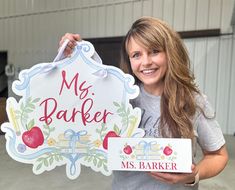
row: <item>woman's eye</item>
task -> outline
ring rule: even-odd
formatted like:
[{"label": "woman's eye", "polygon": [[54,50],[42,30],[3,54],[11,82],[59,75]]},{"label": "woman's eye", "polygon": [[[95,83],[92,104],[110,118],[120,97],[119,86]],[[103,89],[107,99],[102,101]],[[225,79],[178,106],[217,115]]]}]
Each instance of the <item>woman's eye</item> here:
[{"label": "woman's eye", "polygon": [[134,58],[138,58],[140,55],[140,53],[135,53],[130,57]]},{"label": "woman's eye", "polygon": [[159,51],[155,49],[155,50],[152,51],[153,54],[155,54],[159,53]]}]

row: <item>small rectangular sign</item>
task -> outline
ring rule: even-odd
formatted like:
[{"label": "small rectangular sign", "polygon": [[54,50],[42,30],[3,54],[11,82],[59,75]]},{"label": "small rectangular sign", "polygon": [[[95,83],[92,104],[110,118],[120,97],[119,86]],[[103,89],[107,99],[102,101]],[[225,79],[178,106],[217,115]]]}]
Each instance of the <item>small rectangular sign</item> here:
[{"label": "small rectangular sign", "polygon": [[192,150],[191,139],[169,138],[111,138],[111,136],[108,140],[108,168],[111,170],[136,171],[151,171],[170,172],[191,173],[192,159]]}]

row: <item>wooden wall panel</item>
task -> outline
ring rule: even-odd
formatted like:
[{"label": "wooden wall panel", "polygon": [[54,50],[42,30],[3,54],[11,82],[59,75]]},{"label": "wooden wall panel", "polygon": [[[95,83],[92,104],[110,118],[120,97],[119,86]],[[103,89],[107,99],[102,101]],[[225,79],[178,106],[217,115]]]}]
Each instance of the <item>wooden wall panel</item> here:
[{"label": "wooden wall panel", "polygon": [[196,18],[195,16],[196,20],[196,29],[199,30],[206,28],[208,28],[209,14],[209,0],[197,0],[197,5],[196,9],[197,7]]},{"label": "wooden wall panel", "polygon": [[209,38],[198,38],[185,40],[192,62],[192,66],[200,89],[207,94],[212,104],[215,108],[224,133],[232,134],[235,130],[234,124],[235,118],[233,114],[235,111],[235,85],[233,84],[235,80],[235,50],[234,46],[235,42],[232,28],[230,22],[235,0],[65,0],[7,0],[0,0],[0,51],[7,50],[9,62],[15,64],[17,70],[27,68],[39,62],[51,61],[56,55],[59,41],[62,35],[67,32],[80,33],[83,38],[92,38],[122,36],[126,34],[133,21],[142,16],[153,16],[165,20],[177,31],[187,31],[203,29],[220,29],[225,36]]},{"label": "wooden wall panel", "polygon": [[[226,128],[226,133],[229,134],[235,134],[235,114],[234,116],[235,110],[235,75],[235,34],[232,39],[233,43],[232,42],[231,53],[231,65],[230,69],[229,90],[229,97],[228,114],[226,115],[228,122]],[[234,25],[234,29],[235,31],[235,27]]]},{"label": "wooden wall panel", "polygon": [[222,0],[215,0],[211,1],[211,0],[209,2],[209,13],[208,28],[219,28],[221,23],[221,16]]},{"label": "wooden wall panel", "polygon": [[173,26],[173,22],[174,10],[174,2],[176,1],[172,0],[164,0],[163,9],[163,20],[165,20],[169,25]]},{"label": "wooden wall panel", "polygon": [[190,1],[186,0],[185,3],[185,18],[183,31],[185,31],[196,30],[196,26],[197,10],[197,1]]},{"label": "wooden wall panel", "polygon": [[164,0],[153,0],[152,8],[153,6],[152,16],[154,16],[154,17],[162,19],[163,17],[163,4]]},{"label": "wooden wall panel", "polygon": [[195,51],[193,65],[193,69],[197,83],[202,91],[204,92],[205,90],[205,82],[204,84],[205,78],[206,65],[207,59],[206,55],[207,41],[204,39],[196,39],[195,42]]},{"label": "wooden wall panel", "polygon": [[227,37],[222,37],[220,43],[220,57],[219,61],[218,80],[217,96],[218,96],[216,103],[216,110],[218,114],[218,119],[223,127],[223,132],[229,131],[228,130],[228,119],[227,117],[229,113],[228,114],[229,100],[230,82],[230,78],[231,60],[231,51],[227,51],[232,49],[230,48],[232,48],[231,38]]},{"label": "wooden wall panel", "polygon": [[177,3],[176,0],[174,4],[174,8],[173,25],[172,23],[173,28],[177,31],[183,31],[185,18],[185,0],[177,0]]},{"label": "wooden wall panel", "polygon": [[205,76],[205,81],[204,79],[205,86],[204,91],[207,96],[210,97],[210,102],[214,107],[216,109],[217,90],[218,78],[218,74],[219,56],[219,39],[217,38],[208,38],[207,41],[207,46],[204,53],[206,53]]}]

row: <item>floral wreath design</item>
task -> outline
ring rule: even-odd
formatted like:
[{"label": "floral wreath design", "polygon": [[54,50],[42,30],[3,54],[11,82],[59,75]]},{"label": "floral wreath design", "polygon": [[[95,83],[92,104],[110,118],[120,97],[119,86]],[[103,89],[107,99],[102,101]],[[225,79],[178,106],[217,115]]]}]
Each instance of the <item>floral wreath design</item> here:
[{"label": "floral wreath design", "polygon": [[163,146],[159,144],[155,141],[147,142],[143,140],[137,144],[133,146],[132,146],[127,143],[125,143],[125,144],[119,152],[120,153],[120,157],[122,161],[129,160],[155,160],[168,161],[175,162],[173,161],[177,159],[177,152],[174,150],[172,145],[170,144],[165,145]]},{"label": "floral wreath design", "polygon": [[[5,132],[6,142],[6,148],[8,153],[11,157],[19,162],[33,164],[33,173],[38,174],[52,170],[57,166],[66,165],[66,170],[67,176],[71,179],[75,179],[79,176],[81,164],[90,167],[95,171],[99,171],[105,175],[111,174],[107,167],[107,141],[109,137],[142,137],[144,132],[137,127],[140,120],[140,109],[134,108],[128,103],[113,102],[116,111],[116,115],[120,119],[121,125],[113,123],[112,125],[102,122],[100,127],[95,129],[95,134],[92,139],[90,133],[84,128],[80,128],[76,131],[69,128],[59,134],[55,126],[41,122],[40,124],[32,117],[41,100],[39,97],[31,97],[29,91],[30,79],[39,74],[47,72],[55,66],[42,63],[35,66],[25,72],[20,73],[20,81],[15,82],[15,92],[19,95],[23,96],[18,103],[14,98],[10,97],[7,101],[7,112],[10,122],[2,125],[1,129]],[[132,79],[119,73],[114,67],[105,67],[95,64],[91,60],[87,58],[85,54],[91,55],[94,50],[93,46],[87,42],[76,46],[75,51],[70,59],[57,65],[59,69],[74,62],[78,55],[88,65],[99,72],[101,71],[114,76],[122,81],[126,92],[123,96],[123,100],[127,99],[126,94],[130,94],[136,97],[136,87],[134,87]],[[21,93],[24,89],[25,94]]]}]

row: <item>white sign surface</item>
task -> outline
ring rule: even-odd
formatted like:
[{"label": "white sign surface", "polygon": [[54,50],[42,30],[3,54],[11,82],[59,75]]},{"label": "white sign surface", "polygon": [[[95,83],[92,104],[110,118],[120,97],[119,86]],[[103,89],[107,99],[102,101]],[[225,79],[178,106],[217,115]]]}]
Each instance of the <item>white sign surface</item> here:
[{"label": "white sign surface", "polygon": [[54,169],[57,166],[66,165],[66,170],[67,176],[71,179],[75,179],[80,175],[80,164],[90,167],[95,171],[99,171],[105,175],[110,175],[111,171],[107,167],[107,140],[110,136],[129,137],[143,137],[144,131],[138,128],[141,114],[138,108],[133,109],[128,100],[135,98],[139,92],[138,86],[134,85],[134,78],[124,73],[116,67],[103,65],[102,62],[91,43],[84,41],[78,43],[71,57],[57,62],[38,64],[29,69],[21,71],[19,75],[19,80],[14,81],[12,86],[13,92],[22,98],[18,101],[12,97],[8,98],[6,108],[9,120],[9,122],[2,125],[2,131],[6,132],[5,136],[7,141],[6,148],[9,155],[14,159],[23,163],[33,164],[33,172],[37,174]]},{"label": "white sign surface", "polygon": [[191,139],[162,138],[109,138],[108,160],[108,168],[111,170],[136,171],[153,171],[168,172],[187,173],[191,173],[192,160]]}]

